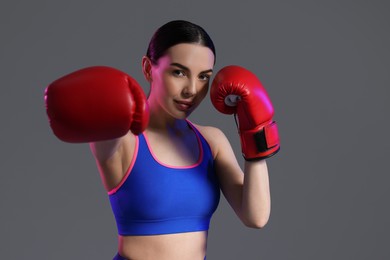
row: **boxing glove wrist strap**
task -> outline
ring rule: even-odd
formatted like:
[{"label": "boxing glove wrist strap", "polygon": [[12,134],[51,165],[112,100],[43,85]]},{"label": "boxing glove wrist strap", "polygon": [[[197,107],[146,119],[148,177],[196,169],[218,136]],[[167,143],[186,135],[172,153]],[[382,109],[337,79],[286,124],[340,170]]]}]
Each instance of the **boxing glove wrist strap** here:
[{"label": "boxing glove wrist strap", "polygon": [[275,121],[274,121],[267,125],[261,125],[251,130],[240,130],[240,135],[243,157],[244,155],[245,160],[255,160],[264,159],[271,156],[275,154],[279,151],[279,139],[277,125]]}]

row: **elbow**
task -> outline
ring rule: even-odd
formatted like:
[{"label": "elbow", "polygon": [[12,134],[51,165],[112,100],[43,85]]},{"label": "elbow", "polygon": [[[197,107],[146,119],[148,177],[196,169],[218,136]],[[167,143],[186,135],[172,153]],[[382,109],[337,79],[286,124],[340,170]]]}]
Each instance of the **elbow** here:
[{"label": "elbow", "polygon": [[262,229],[266,226],[267,222],[267,221],[260,221],[256,222],[249,222],[245,223],[245,226],[249,228],[258,229]]},{"label": "elbow", "polygon": [[239,215],[242,222],[245,226],[250,228],[257,229],[263,229],[267,224],[269,220],[271,212],[271,208],[270,205],[265,205],[264,207],[258,208],[254,208],[250,209],[247,207],[243,210],[241,211]]},{"label": "elbow", "polygon": [[257,229],[263,229],[266,225],[268,222],[269,218],[267,216],[266,218],[262,218],[249,220],[244,221],[245,226],[250,228]]}]

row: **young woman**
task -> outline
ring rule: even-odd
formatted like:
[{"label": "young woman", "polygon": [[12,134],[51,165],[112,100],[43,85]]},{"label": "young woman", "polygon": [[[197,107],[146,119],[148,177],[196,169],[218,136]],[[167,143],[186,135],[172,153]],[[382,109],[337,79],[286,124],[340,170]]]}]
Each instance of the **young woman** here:
[{"label": "young woman", "polygon": [[[214,45],[206,31],[199,26],[186,21],[172,21],[159,28],[153,36],[142,62],[143,73],[150,86],[150,92],[146,100],[142,90],[132,78],[121,72],[107,67],[92,67],[68,75],[52,83],[47,89],[46,99],[51,125],[55,134],[62,140],[70,142],[89,142],[104,184],[109,196],[119,233],[118,253],[114,259],[205,260],[210,218],[218,205],[221,190],[238,217],[247,227],[260,228],[267,223],[271,208],[268,174],[265,158],[275,154],[279,149],[276,126],[272,121],[272,107],[267,96],[255,77],[243,68],[233,66],[219,73],[213,84],[212,101],[221,112],[237,114],[240,124],[241,141],[245,160],[244,173],[240,168],[227,138],[220,130],[214,127],[194,124],[186,119],[206,97],[216,58]],[[253,148],[253,136],[257,134],[268,145],[265,149]],[[246,81],[257,90],[242,90],[240,81]],[[68,102],[72,98],[72,106],[58,105],[62,99]],[[265,115],[252,110],[251,106],[263,109]],[[65,113],[70,119],[65,120],[63,110],[72,110]],[[73,126],[64,128],[70,120]],[[74,101],[75,91],[80,99]],[[57,116],[61,111],[61,119]],[[234,106],[237,110],[231,111]]]}]

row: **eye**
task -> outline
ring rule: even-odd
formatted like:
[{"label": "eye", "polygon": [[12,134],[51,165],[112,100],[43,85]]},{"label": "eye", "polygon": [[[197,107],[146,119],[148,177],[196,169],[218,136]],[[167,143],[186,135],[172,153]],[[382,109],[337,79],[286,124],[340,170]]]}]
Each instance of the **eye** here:
[{"label": "eye", "polygon": [[185,72],[181,70],[173,70],[172,74],[177,77],[184,77],[185,76]]},{"label": "eye", "polygon": [[201,74],[199,77],[200,80],[204,81],[208,81],[210,79],[210,75],[206,74]]}]

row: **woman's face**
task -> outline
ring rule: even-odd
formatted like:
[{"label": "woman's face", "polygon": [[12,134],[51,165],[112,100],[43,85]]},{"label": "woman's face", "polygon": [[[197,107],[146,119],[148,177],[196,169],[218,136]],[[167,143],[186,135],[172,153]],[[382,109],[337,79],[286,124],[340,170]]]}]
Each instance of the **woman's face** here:
[{"label": "woman's face", "polygon": [[159,58],[156,65],[151,65],[150,72],[151,91],[148,99],[152,109],[160,109],[171,116],[178,119],[185,119],[197,107],[206,95],[208,90],[209,82],[211,76],[214,63],[214,54],[209,48],[198,44],[190,44],[185,43],[175,45],[168,49],[165,55]]}]

